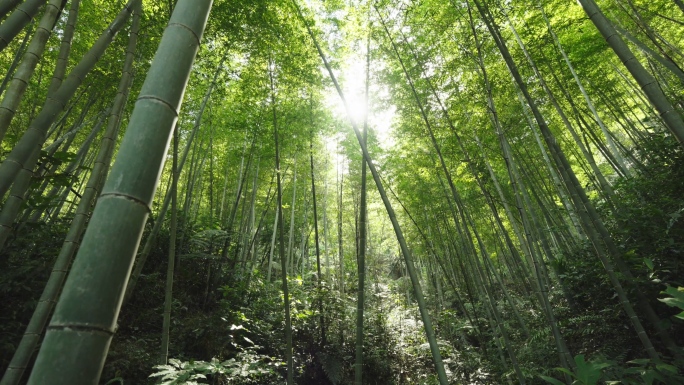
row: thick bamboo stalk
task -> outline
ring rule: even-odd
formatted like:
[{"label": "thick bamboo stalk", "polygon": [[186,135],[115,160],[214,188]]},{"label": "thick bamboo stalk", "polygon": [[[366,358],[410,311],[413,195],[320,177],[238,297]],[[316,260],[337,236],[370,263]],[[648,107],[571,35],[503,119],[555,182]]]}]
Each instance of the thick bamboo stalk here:
[{"label": "thick bamboo stalk", "polygon": [[104,187],[52,318],[28,383],[32,385],[45,384],[97,384],[114,333],[123,295],[145,222],[151,210],[151,205],[165,158],[172,130],[176,122],[186,86],[212,4],[212,0],[179,0],[161,41],[135,106],[115,163]]},{"label": "thick bamboo stalk", "polygon": [[13,9],[20,3],[23,1],[21,0],[4,0],[0,1],[0,19],[2,18]]},{"label": "thick bamboo stalk", "polygon": [[[33,170],[24,168],[20,171],[18,176],[10,191],[8,196],[0,212],[0,251],[4,248],[5,244],[12,233],[12,227],[23,203],[26,198],[26,193],[29,188],[34,175]],[[40,155],[40,151],[36,150],[31,155],[28,161],[35,163]]]},{"label": "thick bamboo stalk", "polygon": [[[0,197],[7,191],[21,168],[31,169],[35,165],[27,161],[33,151],[42,146],[46,139],[46,135],[51,125],[62,110],[75,93],[86,77],[102,56],[116,35],[121,29],[132,12],[132,7],[141,0],[129,0],[122,11],[118,14],[114,20],[102,34],[68,76],[54,95],[46,100],[42,110],[31,123],[27,130],[0,166]],[[4,110],[0,109],[0,113]]]},{"label": "thick bamboo stalk", "polygon": [[[152,230],[148,236],[142,250],[138,256],[136,264],[127,286],[123,302],[124,306],[129,301],[134,291],[147,259],[151,251],[157,236],[160,230],[171,201],[171,194],[170,189],[165,196]],[[185,148],[178,164],[179,171],[182,171],[187,160],[191,148],[200,129],[202,115],[214,87],[215,87],[218,76],[221,72],[222,65],[226,57],[225,54],[218,66],[211,84],[205,94],[201,107],[197,114],[193,128],[187,140]]]},{"label": "thick bamboo stalk", "polygon": [[[45,4],[47,0],[26,0],[25,2],[18,6],[16,10],[10,14],[6,20],[0,25],[0,52],[6,48],[9,44],[36,15],[41,7]],[[3,8],[6,8],[5,4],[3,4]]]},{"label": "thick bamboo stalk", "polygon": [[16,51],[12,62],[10,66],[5,74],[3,80],[1,85],[0,83],[0,95],[3,94],[7,86],[13,77],[16,69],[24,55],[26,51],[31,35],[32,37],[33,28],[27,28],[24,37],[20,46]]},{"label": "thick bamboo stalk", "polygon": [[59,88],[67,69],[73,36],[80,5],[80,0],[71,0],[70,8],[66,24],[64,28],[58,58],[56,64],[48,90],[48,97],[51,97]]},{"label": "thick bamboo stalk", "polygon": [[[3,139],[18,108],[35,69],[43,54],[48,39],[55,24],[59,11],[61,0],[51,0],[43,14],[21,62],[18,67],[14,77],[11,82],[0,105],[0,142]],[[19,12],[18,8],[15,12]],[[0,193],[0,197],[4,194]]]},{"label": "thick bamboo stalk", "polygon": [[677,140],[684,148],[684,121],[681,115],[672,105],[663,93],[655,79],[643,66],[636,58],[630,49],[620,37],[618,33],[593,0],[578,0],[589,18],[604,38],[608,44],[632,75],[646,95],[649,101],[658,112],[666,125]]}]

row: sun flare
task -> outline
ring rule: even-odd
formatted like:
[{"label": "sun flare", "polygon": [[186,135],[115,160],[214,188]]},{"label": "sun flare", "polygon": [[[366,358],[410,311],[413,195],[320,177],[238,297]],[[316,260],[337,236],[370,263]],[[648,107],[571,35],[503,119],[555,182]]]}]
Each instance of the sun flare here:
[{"label": "sun flare", "polygon": [[371,99],[367,102],[366,87],[366,65],[364,55],[354,55],[345,61],[340,78],[340,83],[346,99],[346,108],[333,86],[330,88],[325,100],[328,107],[338,119],[350,119],[361,128],[368,112],[368,127],[373,130],[379,141],[381,146],[386,148],[391,147],[393,142],[391,138],[392,124],[395,110],[393,106],[387,109],[379,109],[373,102],[373,95],[387,94],[386,86],[371,83],[370,88]]}]

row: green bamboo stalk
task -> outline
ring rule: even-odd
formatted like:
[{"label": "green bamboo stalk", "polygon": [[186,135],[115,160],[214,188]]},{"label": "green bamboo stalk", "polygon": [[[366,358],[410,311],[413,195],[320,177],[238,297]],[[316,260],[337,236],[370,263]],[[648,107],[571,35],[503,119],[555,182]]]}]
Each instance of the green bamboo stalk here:
[{"label": "green bamboo stalk", "polygon": [[[10,43],[35,16],[39,10],[48,0],[26,0],[25,2],[18,6],[16,10],[10,14],[6,20],[0,25],[0,52],[6,48]],[[3,4],[3,8],[5,8],[5,4]],[[11,6],[11,4],[7,4],[7,6]]]},{"label": "green bamboo stalk", "polygon": [[[336,164],[337,176],[339,187],[339,195],[337,195],[338,212],[337,215],[338,251],[338,259],[339,263],[338,274],[338,284],[340,297],[344,298],[345,286],[344,261],[343,222],[343,195],[344,177],[344,173],[340,172],[339,164]],[[342,332],[342,328],[340,328],[340,332]]]},{"label": "green bamboo stalk", "polygon": [[[548,275],[536,248],[537,239],[536,234],[533,230],[539,227],[533,213],[528,218],[528,211],[532,209],[525,186],[522,184],[522,180],[519,176],[510,146],[504,134],[493,99],[492,90],[484,63],[481,47],[476,34],[476,30],[469,5],[468,9],[471,28],[478,50],[478,61],[479,71],[482,75],[485,85],[490,117],[499,140],[512,188],[514,192],[516,205],[522,222],[531,265],[535,274],[538,300],[546,316],[554,337],[561,365],[567,369],[574,369],[574,363],[558,327],[548,296]],[[485,15],[479,2],[474,2],[483,19]],[[489,20],[485,19],[488,28],[490,27]],[[490,30],[493,36],[494,31]],[[478,138],[478,145],[481,145]]]},{"label": "green bamboo stalk", "polygon": [[[610,183],[609,183],[596,163],[593,155],[584,144],[572,124],[567,123],[566,126],[576,144],[593,173],[598,183],[599,190],[609,202],[614,202],[614,191]],[[559,88],[572,108],[576,123],[580,125],[580,119],[581,115],[578,108],[573,99],[556,74],[552,70],[550,72],[556,84]],[[587,175],[590,175],[587,171]]]},{"label": "green bamboo stalk", "polygon": [[[624,175],[631,176],[630,171],[624,158],[617,148],[617,146],[610,133],[587,94],[583,86],[551,27],[541,6],[542,15],[547,23],[547,28],[557,44],[556,44],[563,56],[567,65],[571,72],[591,111],[595,121],[599,126],[606,140],[607,145],[617,162],[616,164]],[[567,127],[569,123],[562,110],[559,106],[556,100],[531,56],[513,24],[505,12],[505,17],[514,36],[523,53],[538,79],[540,86],[544,89],[555,108]],[[576,222],[576,215],[573,213],[573,222]],[[569,205],[564,203],[567,210]],[[534,130],[532,125],[530,129]]]},{"label": "green bamboo stalk", "polygon": [[[617,148],[616,141],[613,140],[610,132],[603,122],[586,92],[574,69],[556,37],[557,46],[564,57],[567,64],[595,119],[606,139],[606,142],[612,154],[616,161],[615,165],[620,169],[622,174],[626,176],[631,176],[631,173],[624,158]],[[545,162],[550,171],[555,184],[561,197],[563,204],[568,212],[573,224],[581,237],[582,234],[575,210],[570,204],[561,184],[556,170],[552,167],[547,153],[541,144],[538,133],[530,116],[525,107],[523,97],[518,89],[517,95],[522,107],[529,126],[533,133],[543,155]],[[524,55],[534,72],[540,85],[545,92],[564,124],[568,131],[573,132],[574,130],[563,110],[560,106],[553,93],[548,86],[535,62],[527,50],[526,47],[513,24],[506,14],[506,19],[513,34]],[[614,196],[612,189],[607,183],[601,187],[605,187],[611,203],[612,203]],[[606,181],[598,170],[597,175],[600,181]],[[555,36],[547,19],[547,29]],[[545,16],[542,7],[542,15]]]},{"label": "green bamboo stalk", "polygon": [[678,67],[676,63],[672,61],[672,59],[666,56],[663,56],[649,47],[644,43],[624,29],[618,25],[615,25],[615,29],[622,35],[627,39],[633,43],[642,51],[651,57],[662,65],[675,75],[680,81],[684,83],[684,71]]},{"label": "green bamboo stalk", "polygon": [[[26,192],[29,188],[34,174],[32,169],[23,168],[19,173],[17,178],[10,191],[9,195],[0,212],[0,251],[4,248],[5,244],[12,232],[12,228],[15,219],[26,197]],[[29,160],[35,163],[40,155],[40,150],[38,149],[31,154]]]},{"label": "green bamboo stalk", "polygon": [[[438,157],[442,169],[448,182],[449,190],[454,201],[457,205],[469,240],[469,246],[474,244],[471,236],[467,229],[470,222],[470,227],[475,235],[480,245],[480,251],[484,258],[489,258],[487,253],[472,220],[468,221],[468,215],[453,181],[451,174],[447,167],[443,157],[441,147],[438,143],[424,107],[420,100],[413,81],[399,52],[396,44],[393,40],[388,28],[378,11],[379,19],[385,31],[399,62],[411,90],[424,122],[433,146]],[[519,314],[515,305],[508,295],[502,283],[501,287],[511,305],[515,315],[519,322],[526,336],[529,336],[529,332],[522,318]],[[458,223],[455,209],[453,213],[455,223]],[[497,281],[501,283],[500,279],[497,275]]]},{"label": "green bamboo stalk", "polygon": [[26,51],[31,35],[32,37],[33,28],[27,28],[24,37],[20,46],[16,51],[12,62],[6,73],[0,86],[0,95],[3,94],[7,86],[14,75],[16,69],[24,55]]},{"label": "green bamboo stalk", "polygon": [[649,101],[658,112],[666,125],[677,140],[684,148],[684,121],[679,113],[672,105],[666,97],[655,79],[643,66],[636,58],[626,43],[622,40],[614,27],[601,11],[593,0],[579,0],[586,14],[604,38],[610,47],[620,59],[625,66],[632,75],[646,95]]},{"label": "green bamboo stalk", "polygon": [[277,209],[275,211],[275,215],[272,235],[268,263],[267,277],[266,280],[267,282],[271,282],[271,277],[273,262],[273,256],[275,248],[275,244],[278,226],[280,213],[281,210]]},{"label": "green bamboo stalk", "polygon": [[117,157],[97,204],[41,347],[28,384],[94,384],[98,382],[107,352],[114,333],[123,295],[145,222],[151,210],[151,205],[165,158],[173,126],[176,122],[186,86],[212,4],[212,0],[179,0],[160,44],[137,101]]},{"label": "green bamboo stalk", "polygon": [[[290,219],[290,223],[288,237],[288,243],[286,257],[286,263],[289,270],[289,267],[293,258],[294,229],[296,208],[297,184],[297,154],[296,151],[294,155],[293,170],[293,180],[292,184],[293,188],[292,193],[292,202],[290,210],[291,212]],[[292,272],[291,270],[288,271]]]},{"label": "green bamboo stalk", "polygon": [[[109,114],[109,110],[104,113],[99,113],[100,117],[96,124],[81,145],[74,158],[60,173],[69,176],[74,176],[74,173],[78,174],[77,169],[83,162],[91,148],[92,143],[106,122],[106,119]],[[49,199],[54,199],[61,195],[62,190],[69,191],[71,186],[66,187],[58,185],[54,185],[47,194],[43,194],[49,183],[49,179],[46,178],[40,186],[34,187],[33,192],[27,192],[27,194],[36,194],[43,195]],[[40,208],[32,212],[31,208],[25,210],[21,220],[19,222],[23,224],[27,221],[34,223],[40,220],[45,210],[44,208]],[[45,168],[39,168],[36,171],[37,177],[55,173],[59,170],[60,164],[55,164]],[[73,141],[74,134],[63,147],[63,151],[68,151]],[[80,124],[81,127],[86,124]]]},{"label": "green bamboo stalk", "polygon": [[63,30],[63,34],[60,46],[59,53],[52,79],[48,89],[48,97],[52,96],[59,88],[67,69],[73,36],[80,5],[80,0],[71,0],[70,8],[66,24]]},{"label": "green bamboo stalk", "polygon": [[[62,214],[62,208],[67,201],[68,196],[74,191],[66,187],[57,198],[57,205],[48,212],[45,213],[44,222],[49,223],[59,218],[60,214]],[[89,162],[94,164],[96,162],[97,152],[93,157],[92,161],[88,161],[85,157],[86,154],[78,155],[79,159],[78,162],[74,161],[74,173],[73,177],[77,179],[85,179],[83,178],[78,178],[78,174],[85,174],[79,167],[85,167],[89,169],[91,168],[85,165]],[[34,223],[39,221],[40,217],[43,213],[39,210],[32,214],[27,211],[20,222],[22,226],[28,221]],[[110,159],[105,162],[107,166],[103,172],[106,175]],[[103,141],[108,136],[106,127],[103,137]],[[111,108],[105,113],[106,116],[110,116]],[[73,207],[73,201],[70,201],[68,207]],[[55,193],[59,193],[60,188],[54,189]],[[84,195],[76,195],[82,199]],[[103,122],[108,120],[106,118],[102,118]],[[69,172],[71,166],[64,172]],[[42,187],[38,192],[45,190]],[[47,196],[51,196],[52,190]],[[111,159],[111,150],[109,156]],[[87,184],[87,180],[83,182]],[[102,148],[103,144],[99,146]],[[46,170],[45,172],[50,172]]]},{"label": "green bamboo stalk", "polygon": [[35,33],[32,37],[26,52],[18,68],[0,105],[0,142],[3,139],[26,90],[30,79],[33,74],[35,69],[43,54],[48,39],[57,19],[59,12],[61,0],[51,0],[39,22]]},{"label": "green bamboo stalk", "polygon": [[[364,310],[366,269],[365,265],[367,244],[367,226],[368,222],[367,203],[367,167],[365,159],[361,159],[361,176],[359,222],[358,270],[358,288],[356,326],[355,357],[355,385],[363,385],[363,352],[364,330]],[[370,7],[369,6],[368,15],[369,22],[366,49],[365,100],[366,106],[363,124],[363,141],[367,146],[368,120],[369,103],[370,98],[369,87],[370,87],[371,39]],[[313,173],[313,158],[312,160],[312,175]]]},{"label": "green bamboo stalk", "polygon": [[[160,230],[171,201],[171,189],[166,194],[153,227],[147,238],[142,250],[138,256],[136,264],[128,282],[123,301],[123,305],[129,302],[134,291],[147,259],[151,251],[157,236]],[[195,124],[188,139],[178,166],[178,170],[182,170],[186,161],[192,145],[200,127],[201,110],[200,110]],[[209,95],[210,89],[207,93]]]},{"label": "green bamboo stalk", "polygon": [[[252,183],[251,197],[248,206],[249,215],[246,221],[246,227],[244,232],[243,243],[241,250],[242,256],[240,257],[241,267],[241,273],[247,275],[249,280],[251,275],[251,265],[250,261],[254,259],[255,245],[251,242],[258,229],[255,227],[256,215],[256,209],[255,205],[258,188],[259,174],[260,156],[258,156],[254,166],[256,166]],[[235,276],[235,269],[232,276]]]},{"label": "green bamboo stalk", "polygon": [[173,149],[172,184],[171,187],[171,212],[170,235],[167,272],[164,304],[162,337],[160,357],[160,365],[166,365],[168,360],[168,350],[170,335],[171,312],[173,299],[172,295],[176,252],[177,214],[177,204],[178,164],[178,127],[174,130]]},{"label": "green bamboo stalk", "polygon": [[319,318],[321,334],[321,345],[326,346],[325,318],[323,310],[323,299],[321,294],[322,286],[322,277],[320,251],[317,202],[315,183],[313,149],[313,121],[312,123],[312,130],[311,134],[310,147],[309,149],[310,153],[311,189],[313,208],[314,229],[316,258],[316,267],[317,271],[316,282],[316,287],[319,292],[318,294],[319,298],[318,302]]},{"label": "green bamboo stalk", "polygon": [[[404,44],[406,44],[412,53],[414,59],[421,67],[426,82],[439,106],[452,133],[456,138],[459,146],[465,158],[465,162],[470,169],[472,174],[476,180],[480,189],[485,197],[505,237],[508,246],[512,254],[517,265],[521,267],[525,283],[528,284],[530,274],[526,265],[517,262],[522,262],[519,254],[517,250],[514,246],[507,231],[503,227],[498,212],[484,186],[484,182],[475,168],[474,164],[454,124],[451,116],[431,81],[425,74],[424,67],[426,65],[419,60],[418,56],[406,37],[403,32],[399,31],[403,38]],[[491,167],[485,158],[485,164],[488,166],[492,180],[497,188],[502,202],[510,220],[510,223],[521,244],[521,248],[524,248],[525,243],[520,234],[516,221],[511,214],[510,209]]]},{"label": "green bamboo stalk", "polygon": [[125,105],[133,78],[133,63],[140,25],[141,3],[138,3],[134,16],[119,88],[112,107],[106,129],[93,168],[78,206],[75,215],[44,290],[18,347],[4,375],[0,385],[15,385],[19,383],[39,342],[49,316],[54,306],[65,279],[70,264],[78,246],[91,209],[97,195],[100,182],[106,174],[112,154],[121,122],[121,114]]},{"label": "green bamboo stalk", "polygon": [[0,19],[4,17],[13,9],[20,3],[23,1],[21,0],[4,0],[0,1]]},{"label": "green bamboo stalk", "polygon": [[281,277],[283,297],[283,302],[285,326],[284,330],[286,346],[285,350],[286,366],[286,385],[294,385],[293,345],[292,336],[291,317],[288,282],[287,265],[285,252],[284,237],[284,228],[282,207],[283,203],[282,198],[282,177],[280,167],[280,152],[277,113],[276,95],[273,70],[275,64],[269,59],[269,75],[271,91],[271,103],[273,118],[273,129],[275,148],[275,163],[277,174],[276,178],[277,184],[277,198],[278,222],[277,226],[279,237],[279,253],[281,269]]},{"label": "green bamboo stalk", "polygon": [[42,334],[49,316],[54,306],[67,274],[68,268],[79,245],[81,236],[85,227],[92,204],[95,200],[100,182],[106,175],[121,122],[121,115],[127,100],[133,76],[132,72],[140,22],[141,9],[139,1],[135,10],[120,84],[110,113],[107,127],[91,173],[88,179],[85,190],[77,208],[71,225],[51,273],[46,286],[19,345],[1,381],[0,385],[15,385],[19,383],[24,372],[28,365]]},{"label": "green bamboo stalk", "polygon": [[132,7],[142,0],[129,0],[122,10],[71,72],[54,95],[46,100],[42,110],[31,123],[29,127],[5,160],[0,166],[0,197],[6,192],[21,168],[31,169],[33,166],[28,159],[33,150],[42,146],[46,139],[46,134],[53,122],[77,90],[93,67],[99,60],[116,35],[121,29],[132,12]]},{"label": "green bamboo stalk", "polygon": [[[621,257],[602,221],[583,189],[555,137],[549,128],[545,120],[528,91],[527,86],[519,72],[502,37],[498,28],[489,12],[484,9],[479,0],[473,0],[509,69],[525,98],[537,122],[546,143],[564,181],[574,203],[581,217],[581,224],[592,242],[597,249],[597,256],[601,261],[621,303],[647,353],[651,359],[658,360],[659,357],[626,295],[621,283],[614,271],[613,264],[604,253],[604,245],[608,248],[610,253],[619,265],[621,261]],[[628,269],[621,269],[622,274],[629,274]]]}]

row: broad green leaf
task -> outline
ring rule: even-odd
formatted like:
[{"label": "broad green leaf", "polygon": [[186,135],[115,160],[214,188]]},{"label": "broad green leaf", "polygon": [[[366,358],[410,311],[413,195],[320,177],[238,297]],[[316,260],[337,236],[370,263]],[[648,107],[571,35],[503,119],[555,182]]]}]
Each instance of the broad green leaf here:
[{"label": "broad green leaf", "polygon": [[565,368],[561,368],[559,367],[554,369],[557,370],[569,375],[572,377],[576,377],[574,376],[576,375],[569,370]]},{"label": "broad green leaf", "polygon": [[[677,307],[684,310],[684,287],[675,288],[669,285],[666,290],[661,292],[661,294],[667,294],[671,296],[670,298],[659,298],[658,300],[672,307]],[[682,314],[680,314],[676,316],[681,319]]]},{"label": "broad green leaf", "polygon": [[565,385],[565,383],[554,378],[546,376],[540,375],[539,377],[548,382],[555,385]]},{"label": "broad green leaf", "polygon": [[663,370],[668,371],[675,374],[678,373],[678,369],[674,366],[668,364],[660,363],[662,364],[657,364],[656,367],[657,369],[662,371]]},{"label": "broad green leaf", "polygon": [[583,355],[575,355],[575,360],[577,367],[576,377],[582,384],[587,385],[596,385],[601,375],[601,370],[611,365],[607,363],[590,362],[586,362]]},{"label": "broad green leaf", "polygon": [[654,265],[652,260],[648,258],[643,258],[643,261],[644,263],[651,271],[654,270]]},{"label": "broad green leaf", "polygon": [[633,360],[627,362],[629,363],[639,365],[646,365],[651,362],[650,361],[649,359],[637,359]]}]

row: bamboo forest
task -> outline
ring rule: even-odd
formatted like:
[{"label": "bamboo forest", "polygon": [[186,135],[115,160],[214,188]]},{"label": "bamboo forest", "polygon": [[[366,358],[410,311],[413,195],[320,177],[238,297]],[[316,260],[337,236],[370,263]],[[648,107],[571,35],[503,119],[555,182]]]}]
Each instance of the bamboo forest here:
[{"label": "bamboo forest", "polygon": [[673,0],[0,0],[0,385],[286,384],[631,385],[684,385],[684,1]]}]

